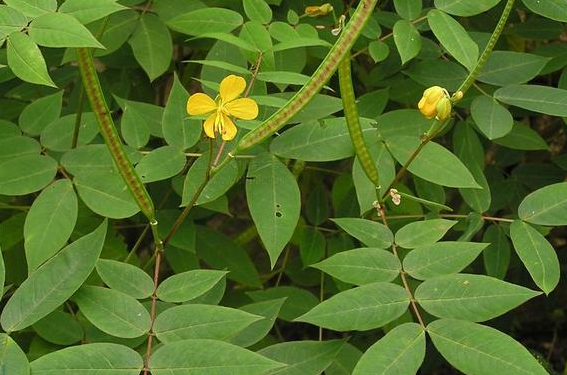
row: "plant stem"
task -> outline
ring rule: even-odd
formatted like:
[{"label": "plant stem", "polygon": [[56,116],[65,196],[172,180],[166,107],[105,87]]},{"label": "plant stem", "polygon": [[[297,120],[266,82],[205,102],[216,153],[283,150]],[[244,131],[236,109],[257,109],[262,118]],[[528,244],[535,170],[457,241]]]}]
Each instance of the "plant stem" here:
[{"label": "plant stem", "polygon": [[[490,56],[506,24],[514,4],[515,0],[507,0],[506,4],[500,19],[494,31],[478,61],[474,68],[467,77],[456,92],[461,92],[465,94],[473,84]],[[453,94],[453,102],[459,101],[456,98]]]},{"label": "plant stem", "polygon": [[[178,217],[169,231],[163,240],[164,246],[168,243],[189,214],[192,208],[195,204],[197,200],[214,174],[212,169],[213,161],[213,139],[210,139],[209,145],[208,166],[206,170],[205,177],[201,184],[198,187],[188,204],[181,213]],[[222,148],[220,148],[218,154],[222,153]]]},{"label": "plant stem", "polygon": [[[409,214],[407,215],[390,215],[389,218],[390,220],[394,219],[414,219],[423,218],[428,215],[422,214]],[[511,223],[515,221],[512,219],[498,217],[488,216],[481,216],[482,220],[490,221]],[[469,215],[461,214],[440,214],[439,217],[444,218],[454,218],[458,219],[467,218]]]},{"label": "plant stem", "polygon": [[82,119],[82,115],[84,106],[84,100],[85,98],[84,91],[81,86],[81,83],[78,83],[79,86],[79,90],[77,106],[77,111],[75,119],[74,129],[73,133],[72,144],[71,148],[76,148],[77,146],[79,132]]},{"label": "plant stem", "polygon": [[[403,284],[404,289],[408,292],[413,312],[419,323],[422,328],[425,329],[425,325],[422,317],[408,282],[406,274],[403,268],[400,272],[400,276]],[[387,220],[385,211],[383,206],[379,206],[378,211],[384,225],[389,228],[389,225]],[[401,262],[397,249],[397,246],[394,242],[392,245],[392,250],[395,257]]]},{"label": "plant stem", "polygon": [[164,248],[164,244],[160,238],[157,226],[158,222],[154,220],[150,223],[155,243],[155,258],[154,275],[153,277],[154,287],[151,299],[150,315],[151,325],[148,335],[148,339],[146,352],[144,360],[144,365],[143,374],[147,375],[149,370],[149,363],[152,351],[153,338],[155,335],[154,330],[154,326],[156,315],[157,291],[159,284],[159,272],[161,265],[161,261]]}]

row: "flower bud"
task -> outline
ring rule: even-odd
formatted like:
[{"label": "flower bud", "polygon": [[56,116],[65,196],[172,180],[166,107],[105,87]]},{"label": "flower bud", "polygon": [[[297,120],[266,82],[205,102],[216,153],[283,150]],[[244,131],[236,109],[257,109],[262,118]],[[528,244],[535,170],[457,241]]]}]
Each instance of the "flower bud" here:
[{"label": "flower bud", "polygon": [[[437,86],[432,86],[424,91],[422,99],[419,102],[418,107],[422,114],[427,118],[432,118],[438,115],[438,103],[443,99],[447,99],[449,107],[451,106],[448,93],[444,88]],[[443,104],[442,109],[446,111],[447,104]],[[450,115],[450,108],[449,112]]]},{"label": "flower bud", "polygon": [[442,121],[444,121],[448,119],[451,115],[452,110],[452,106],[451,101],[446,97],[442,97],[438,102],[436,107],[437,113],[436,118]]},{"label": "flower bud", "polygon": [[333,8],[331,4],[327,3],[324,4],[319,6],[307,6],[305,9],[305,14],[309,16],[310,17],[315,17],[324,16],[332,12]]}]

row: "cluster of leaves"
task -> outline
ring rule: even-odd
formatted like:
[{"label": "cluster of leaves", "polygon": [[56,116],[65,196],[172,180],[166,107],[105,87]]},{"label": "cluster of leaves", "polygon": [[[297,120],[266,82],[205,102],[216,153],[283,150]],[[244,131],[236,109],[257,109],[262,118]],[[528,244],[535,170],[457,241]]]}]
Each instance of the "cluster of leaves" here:
[{"label": "cluster of leaves", "polygon": [[[241,136],[284,105],[310,78],[335,41],[336,20],[331,14],[317,18],[303,17],[304,7],[317,4],[301,0],[3,0],[0,11],[0,131],[0,285],[5,285],[1,302],[0,369],[6,374],[155,374],[194,374],[403,375],[448,373],[449,365],[468,375],[552,374],[562,366],[567,348],[555,343],[562,330],[565,290],[557,287],[565,257],[556,252],[564,243],[567,208],[565,129],[567,114],[567,3],[563,0],[524,0],[516,2],[505,31],[477,77],[476,83],[454,109],[455,117],[433,142],[421,143],[432,123],[415,108],[425,88],[436,84],[454,92],[473,73],[505,6],[506,0],[397,0],[380,2],[352,49],[354,83],[363,134],[380,175],[379,195],[389,197],[392,182],[402,202],[398,205],[389,200],[376,211],[376,188],[355,156],[335,77],[291,120],[284,131],[227,163],[207,184],[212,155],[225,156]],[[83,91],[75,48],[90,48],[95,57],[106,102],[119,126],[127,154],[157,207],[158,232],[168,240],[161,268],[149,234],[151,230],[113,161]],[[201,119],[186,115],[188,93],[202,90],[214,97],[220,81],[228,74],[240,74],[252,85],[249,94],[260,106],[259,121],[239,121],[238,139],[225,146],[202,137]],[[336,16],[353,14],[353,2],[331,1]],[[177,231],[170,231],[185,206],[196,203]],[[538,331],[525,328],[538,321]],[[533,298],[522,310],[513,310]]]}]

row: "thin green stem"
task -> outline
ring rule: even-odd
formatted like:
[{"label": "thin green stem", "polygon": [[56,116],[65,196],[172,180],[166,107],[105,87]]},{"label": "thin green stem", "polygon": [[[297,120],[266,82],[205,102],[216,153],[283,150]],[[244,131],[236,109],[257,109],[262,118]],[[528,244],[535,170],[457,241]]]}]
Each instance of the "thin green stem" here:
[{"label": "thin green stem", "polygon": [[[500,19],[494,31],[478,61],[474,68],[467,77],[455,93],[462,92],[463,96],[467,92],[476,80],[480,72],[489,58],[500,36],[503,31],[515,2],[515,0],[507,0],[506,4]],[[460,101],[454,94],[452,100],[455,102]]]},{"label": "thin green stem", "polygon": [[[189,202],[182,212],[178,217],[169,231],[165,237],[163,241],[166,246],[184,221],[197,201],[197,200],[203,191],[213,175],[213,171],[212,167],[213,163],[213,141],[211,138],[209,144],[208,164],[205,175],[205,177],[191,198]],[[222,153],[222,149],[219,149],[218,154]]]},{"label": "thin green stem", "polygon": [[[416,318],[423,329],[426,327],[423,319],[419,310],[415,299],[412,291],[409,285],[405,271],[401,269],[400,275],[404,289],[406,289],[409,296],[412,309]],[[380,206],[377,210],[384,225],[389,228],[389,225],[384,208],[385,207]],[[397,246],[394,242],[392,245],[392,251],[394,255],[401,263],[401,259],[397,250]]]},{"label": "thin green stem", "polygon": [[[75,120],[71,149],[72,147],[73,149],[77,147],[78,139],[84,106],[84,100],[85,98],[84,91],[80,86],[79,88],[79,92],[78,96],[77,109]],[[80,83],[77,85],[81,85]]]}]

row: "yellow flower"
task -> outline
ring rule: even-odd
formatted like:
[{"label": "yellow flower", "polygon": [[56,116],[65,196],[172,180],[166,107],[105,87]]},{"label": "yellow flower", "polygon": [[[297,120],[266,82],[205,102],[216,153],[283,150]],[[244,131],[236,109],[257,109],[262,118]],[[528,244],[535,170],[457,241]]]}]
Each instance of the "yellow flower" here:
[{"label": "yellow flower", "polygon": [[[428,118],[432,118],[438,115],[439,111],[438,104],[442,102],[442,107],[444,119],[438,118],[442,120],[448,118],[444,116],[450,115],[451,105],[448,92],[444,88],[437,86],[432,86],[424,91],[422,99],[419,102],[418,107],[421,112],[424,116]],[[449,110],[447,115],[447,103],[449,106]],[[442,99],[447,99],[447,101],[442,101]]]},{"label": "yellow flower", "polygon": [[333,8],[331,4],[327,3],[319,6],[307,6],[305,9],[305,14],[311,17],[325,16],[326,15],[333,11]]},{"label": "yellow flower", "polygon": [[437,110],[437,119],[444,121],[448,119],[451,115],[452,109],[452,105],[450,99],[446,97],[442,97],[437,104],[436,108]]},{"label": "yellow flower", "polygon": [[204,122],[203,127],[206,135],[211,138],[215,138],[215,133],[219,133],[224,141],[228,141],[233,139],[238,131],[230,116],[232,116],[238,119],[249,120],[255,119],[258,114],[258,106],[254,100],[247,98],[238,98],[244,91],[246,87],[246,81],[240,76],[230,75],[221,80],[219,94],[214,100],[204,93],[197,93],[190,96],[187,103],[187,111],[189,115],[200,115],[212,113]]}]

